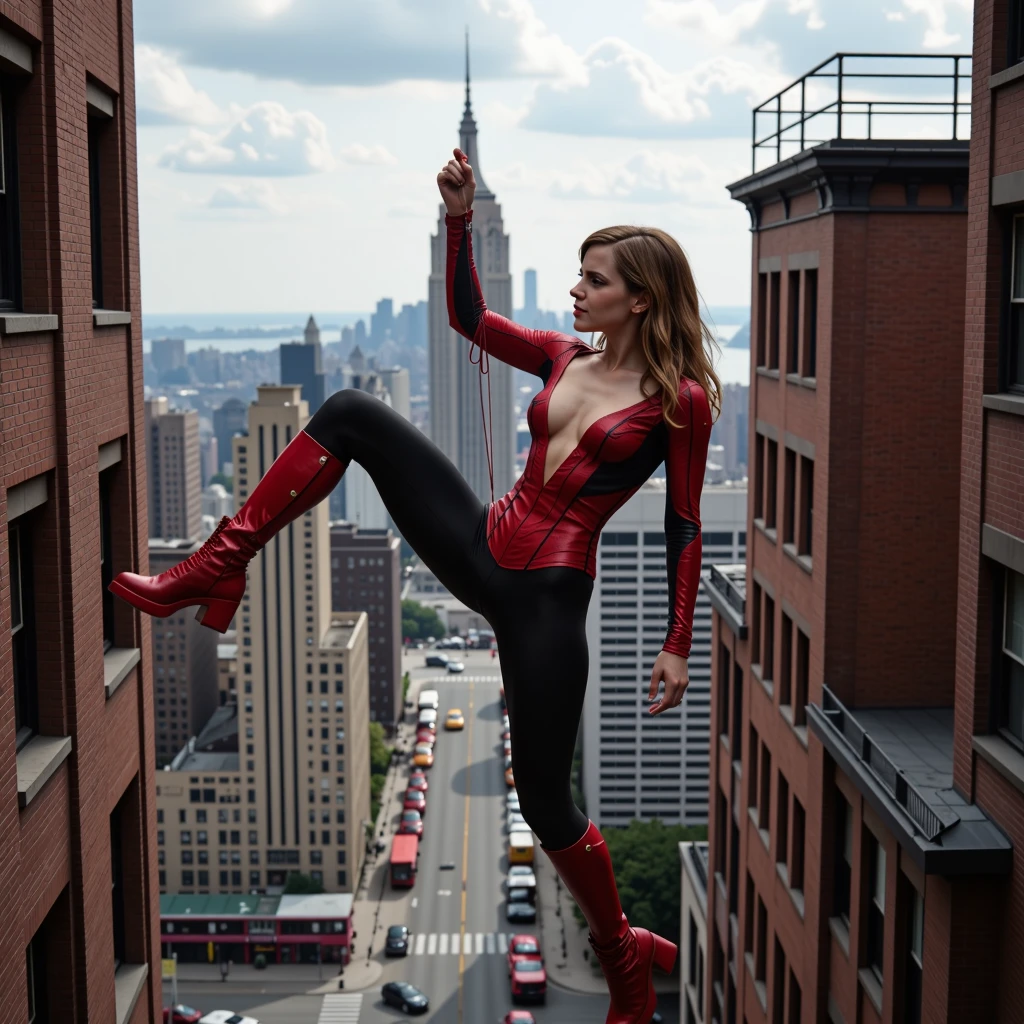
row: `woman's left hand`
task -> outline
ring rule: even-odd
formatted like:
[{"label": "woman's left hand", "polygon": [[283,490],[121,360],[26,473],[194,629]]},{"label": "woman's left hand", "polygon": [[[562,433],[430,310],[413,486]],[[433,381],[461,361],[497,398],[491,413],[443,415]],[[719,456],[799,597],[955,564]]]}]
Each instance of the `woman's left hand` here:
[{"label": "woman's left hand", "polygon": [[661,701],[649,708],[649,713],[655,715],[681,704],[688,682],[688,660],[682,657],[663,650],[657,658],[653,668],[649,697],[650,701],[656,699],[660,682],[663,680],[665,684],[665,692]]}]

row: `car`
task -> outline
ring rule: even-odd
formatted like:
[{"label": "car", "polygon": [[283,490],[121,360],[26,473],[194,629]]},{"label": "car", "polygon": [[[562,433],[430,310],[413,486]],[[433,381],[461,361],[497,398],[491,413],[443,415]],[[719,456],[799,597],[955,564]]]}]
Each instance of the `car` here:
[{"label": "car", "polygon": [[385,1004],[398,1007],[408,1014],[429,1012],[429,1001],[427,996],[415,986],[403,981],[391,981],[384,984],[381,989],[381,995]]},{"label": "car", "polygon": [[533,1014],[528,1011],[522,1010],[510,1010],[499,1022],[499,1024],[536,1024],[536,1020]]},{"label": "car", "polygon": [[215,1010],[209,1012],[204,1016],[200,1018],[198,1024],[260,1024],[256,1018],[237,1014],[229,1010]]},{"label": "car", "polygon": [[385,947],[385,956],[408,955],[409,935],[409,929],[406,925],[397,924],[389,927],[386,934]]},{"label": "car", "polygon": [[519,811],[520,807],[520,802],[518,793],[514,788],[506,794],[506,811],[510,811],[512,810]]},{"label": "car", "polygon": [[163,1010],[163,1018],[164,1024],[197,1024],[203,1015],[202,1012],[184,1004],[177,1004],[172,1007],[165,1007]]},{"label": "car", "polygon": [[463,672],[465,668],[464,662],[459,661],[448,661],[447,668],[448,673],[454,674]]},{"label": "car", "polygon": [[504,775],[507,786],[511,787],[515,786],[513,769],[509,766],[505,771]]},{"label": "car", "polygon": [[425,667],[436,667],[443,668],[447,666],[449,659],[445,654],[429,654],[425,656]]},{"label": "car", "polygon": [[445,721],[445,729],[450,730],[460,730],[464,728],[464,717],[461,709],[455,708],[451,708],[447,713]]},{"label": "car", "polygon": [[429,789],[429,784],[425,775],[422,770],[414,771],[410,776],[408,782],[408,788],[415,789],[425,792]]},{"label": "car", "polygon": [[402,812],[398,830],[398,834],[412,834],[422,837],[423,833],[423,825],[422,816],[419,810],[415,809],[407,809]]},{"label": "car", "polygon": [[448,641],[450,648],[463,650],[466,649],[466,641],[460,636],[452,636]]},{"label": "car", "polygon": [[511,757],[511,744],[510,739],[505,739],[503,742],[503,753],[507,756]]},{"label": "car", "polygon": [[432,746],[436,741],[436,732],[428,727],[424,727],[417,730],[416,743],[425,743]]},{"label": "car", "polygon": [[413,760],[413,764],[418,767],[428,768],[433,765],[434,759],[431,746],[427,744],[417,744],[414,749]]},{"label": "car", "polygon": [[532,922],[536,920],[536,909],[531,899],[532,894],[529,889],[518,887],[509,890],[506,899],[506,919],[511,922]]},{"label": "car", "polygon": [[513,966],[511,977],[511,997],[513,1001],[525,1001],[529,1000],[544,1003],[546,999],[546,971],[542,959],[530,957],[523,957],[516,960]]},{"label": "car", "polygon": [[511,889],[517,887],[529,888],[535,892],[537,883],[535,875],[530,865],[522,864],[510,865],[506,881],[507,888]]},{"label": "car", "polygon": [[510,740],[510,730],[506,728],[502,731],[501,738],[503,741]]},{"label": "car", "polygon": [[507,971],[510,977],[515,960],[523,957],[542,958],[538,937],[528,933],[520,933],[510,936],[507,957]]},{"label": "car", "polygon": [[529,827],[524,817],[519,811],[513,810],[509,810],[507,814],[505,828],[506,832],[511,833],[515,831],[524,831]]},{"label": "car", "polygon": [[424,725],[429,725],[436,728],[437,716],[437,710],[428,707],[419,709],[418,722],[418,728]]},{"label": "car", "polygon": [[414,809],[423,814],[425,810],[426,800],[425,794],[419,790],[410,788],[406,790],[403,800],[403,809]]}]

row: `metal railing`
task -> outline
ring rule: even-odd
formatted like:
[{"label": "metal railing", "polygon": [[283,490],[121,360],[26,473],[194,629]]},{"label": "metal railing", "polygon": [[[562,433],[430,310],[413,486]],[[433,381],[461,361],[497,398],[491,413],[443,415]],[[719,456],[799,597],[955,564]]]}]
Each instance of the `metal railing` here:
[{"label": "metal railing", "polygon": [[[755,108],[752,113],[752,171],[757,173],[759,151],[774,149],[774,164],[783,160],[784,147],[793,146],[792,155],[820,142],[846,138],[893,138],[968,139],[970,134],[971,56],[967,54],[925,54],[837,53]],[[946,130],[936,135],[918,135],[914,126],[907,127],[906,117],[917,118],[921,126],[937,117],[946,120]],[[895,118],[901,133],[894,135],[883,134],[889,118]],[[759,137],[766,118],[775,120],[771,131]],[[897,90],[904,90],[907,95],[896,95]],[[919,70],[900,70],[905,66]]]},{"label": "metal railing", "polygon": [[738,565],[738,569],[742,570],[743,589],[741,590],[731,576],[727,575],[719,566],[714,565],[710,566],[710,582],[716,589],[722,593],[728,603],[745,622],[745,565]]},{"label": "metal railing", "polygon": [[948,827],[928,804],[922,795],[907,779],[904,773],[881,749],[827,686],[822,686],[822,711],[827,719],[859,758],[872,772],[892,799],[909,817],[928,841],[935,842]]}]

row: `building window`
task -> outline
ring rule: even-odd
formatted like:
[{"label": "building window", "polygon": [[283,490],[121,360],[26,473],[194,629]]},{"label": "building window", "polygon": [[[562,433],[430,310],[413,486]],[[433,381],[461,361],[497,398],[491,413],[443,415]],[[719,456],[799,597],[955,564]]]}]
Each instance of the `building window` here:
[{"label": "building window", "polygon": [[766,744],[762,740],[759,773],[759,783],[758,828],[767,833],[770,825],[769,821],[771,774],[771,754]]},{"label": "building window", "polygon": [[853,812],[852,807],[842,794],[836,789],[834,860],[833,916],[840,918],[848,929],[850,924],[850,893],[852,877],[852,864]]},{"label": "building window", "polygon": [[1024,2],[1020,0],[1013,0],[1009,5],[1008,46],[1008,67],[1024,61]]},{"label": "building window", "polygon": [[904,1019],[909,1024],[919,1024],[921,1017],[922,974],[923,964],[923,920],[924,910],[923,897],[909,881],[904,881],[909,897],[909,917],[907,931],[907,953],[905,969],[906,973],[904,989],[905,1004]]},{"label": "building window", "polygon": [[794,793],[792,801],[792,836],[790,853],[789,884],[791,889],[797,891],[803,891],[805,834],[806,822],[805,810]]},{"label": "building window", "polygon": [[884,946],[884,927],[886,854],[883,846],[869,829],[867,835],[868,839],[867,848],[869,876],[867,912],[867,942],[866,949],[867,963],[881,984],[883,980]]},{"label": "building window", "polygon": [[125,892],[122,835],[122,807],[120,802],[110,815],[109,824],[111,867],[114,962],[115,971],[126,960],[125,909]]},{"label": "building window", "polygon": [[765,437],[757,432],[755,436],[754,461],[753,499],[754,500],[753,515],[754,519],[761,520],[764,516],[764,496],[763,492],[764,482],[764,451]]},{"label": "building window", "polygon": [[796,495],[797,453],[789,447],[784,447],[784,466],[783,471],[784,477],[783,522],[783,542],[791,544],[795,543]]},{"label": "building window", "polygon": [[47,990],[47,978],[45,954],[45,922],[26,949],[26,971],[28,1002],[27,1024],[43,1024],[51,1019],[48,1009]]},{"label": "building window", "polygon": [[1007,569],[1005,575],[1004,622],[1001,641],[1002,681],[1002,694],[1000,724],[1010,738],[1019,745],[1024,744],[1024,575]]},{"label": "building window", "polygon": [[777,479],[777,461],[778,443],[770,438],[765,438],[767,447],[765,473],[765,512],[764,519],[766,529],[772,530],[776,529]]},{"label": "building window", "polygon": [[767,314],[768,278],[767,273],[759,273],[758,281],[757,325],[755,342],[756,346],[756,366],[766,366],[766,336]]},{"label": "building window", "polygon": [[792,698],[792,641],[793,621],[784,610],[781,614],[780,652],[780,670],[778,678],[779,688],[779,707],[790,707]]},{"label": "building window", "polygon": [[774,676],[775,603],[773,598],[766,592],[764,596],[763,645],[762,657],[760,665],[762,681],[771,687]]},{"label": "building window", "polygon": [[800,309],[800,270],[790,270],[788,274],[789,282],[788,307],[788,347],[786,363],[786,373],[799,373]]},{"label": "building window", "polygon": [[21,271],[19,225],[19,209],[16,140],[17,133],[14,109],[13,79],[0,75],[0,309],[11,310],[21,308]]},{"label": "building window", "polygon": [[19,750],[38,730],[38,718],[35,611],[31,546],[31,530],[28,522],[19,519],[8,530],[10,573],[11,626],[14,686],[16,742]]},{"label": "building window", "polygon": [[794,680],[793,709],[793,721],[796,726],[803,727],[806,723],[806,707],[808,699],[809,673],[809,637],[797,626],[796,631],[797,647]]},{"label": "building window", "polygon": [[799,511],[796,527],[796,545],[798,554],[804,555],[808,557],[812,556],[814,479],[814,461],[805,455],[799,455],[800,478]]},{"label": "building window", "polygon": [[785,866],[788,862],[789,814],[789,787],[781,769],[778,773],[777,800],[776,840],[776,855],[775,860]]},{"label": "building window", "polygon": [[802,358],[802,376],[809,378],[816,378],[816,354],[818,299],[818,269],[809,269],[805,271],[803,301],[804,311],[804,344]]}]

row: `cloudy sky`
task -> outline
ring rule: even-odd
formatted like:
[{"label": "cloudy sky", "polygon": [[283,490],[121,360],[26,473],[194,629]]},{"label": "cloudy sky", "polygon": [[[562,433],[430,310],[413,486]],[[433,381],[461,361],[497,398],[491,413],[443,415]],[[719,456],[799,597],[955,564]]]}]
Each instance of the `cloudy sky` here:
[{"label": "cloudy sky", "polygon": [[750,173],[751,108],[836,51],[969,53],[971,0],[568,0],[135,0],[136,59],[143,306],[146,312],[267,312],[310,309],[367,310],[383,295],[402,303],[426,298],[430,235],[436,228],[439,198],[434,177],[456,143],[463,102],[463,30],[470,26],[474,109],[479,129],[481,171],[502,205],[519,305],[523,269],[537,267],[541,307],[567,309],[582,238],[597,227],[621,222],[655,224],[672,232],[687,250],[706,301],[713,305],[748,303],[750,238],[745,210],[729,198],[725,185]]}]

